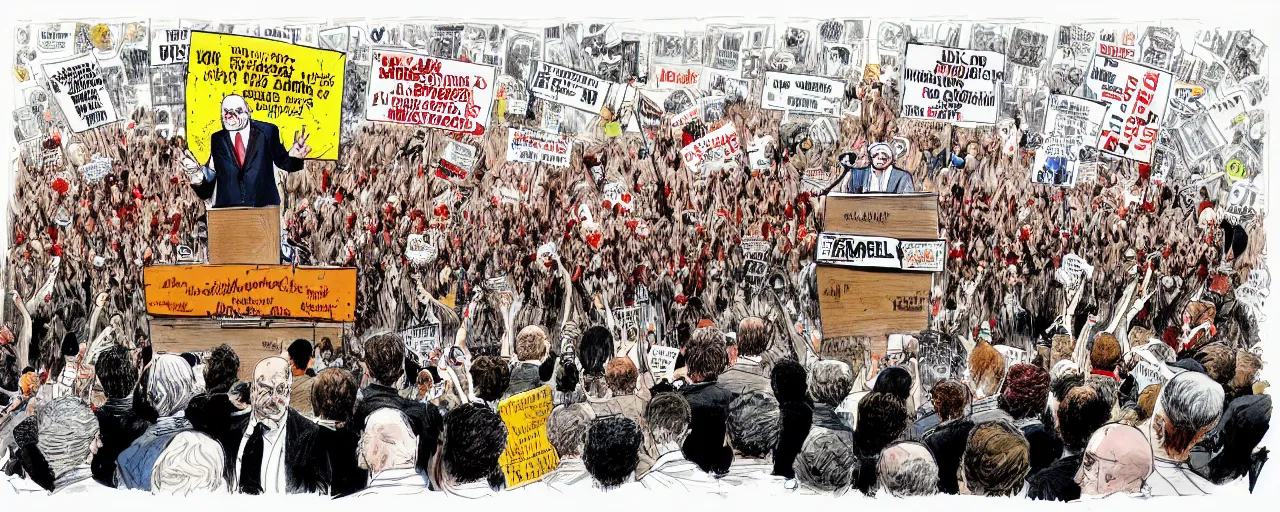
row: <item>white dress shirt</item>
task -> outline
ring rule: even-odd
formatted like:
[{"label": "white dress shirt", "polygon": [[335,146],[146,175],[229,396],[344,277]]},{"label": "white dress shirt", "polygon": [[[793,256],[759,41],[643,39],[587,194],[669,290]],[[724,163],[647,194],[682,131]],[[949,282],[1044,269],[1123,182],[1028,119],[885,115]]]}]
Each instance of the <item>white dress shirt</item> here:
[{"label": "white dress shirt", "polygon": [[[286,417],[278,428],[266,430],[263,437],[263,459],[261,463],[261,475],[260,480],[264,494],[282,494],[286,492],[286,477],[284,457],[286,442]],[[244,450],[258,422],[251,419],[250,423],[242,436],[237,455],[235,487],[239,489],[239,477],[243,462]]]},{"label": "white dress shirt", "polygon": [[[237,157],[235,147],[235,138],[238,133],[241,137],[246,152],[245,156],[247,159],[247,152],[248,148],[251,122],[241,129],[233,131],[228,133],[231,150],[234,158]],[[206,183],[216,180],[215,166],[212,157],[209,157],[208,165],[203,168]]]},{"label": "white dress shirt", "polygon": [[867,183],[863,190],[868,193],[881,192],[887,191],[887,185],[891,172],[892,168],[888,168],[879,172],[871,168],[867,174]]}]

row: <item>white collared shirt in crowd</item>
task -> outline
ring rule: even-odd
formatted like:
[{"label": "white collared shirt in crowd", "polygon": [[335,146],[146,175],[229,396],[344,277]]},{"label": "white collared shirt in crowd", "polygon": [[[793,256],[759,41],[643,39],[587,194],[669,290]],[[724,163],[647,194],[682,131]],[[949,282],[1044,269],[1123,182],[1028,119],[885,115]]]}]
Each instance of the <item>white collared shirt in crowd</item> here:
[{"label": "white collared shirt in crowd", "polygon": [[[287,487],[284,456],[286,444],[287,415],[277,428],[267,430],[263,436],[263,450],[261,466],[261,484],[264,494],[284,494]],[[235,487],[238,491],[240,470],[243,466],[243,457],[245,448],[258,422],[252,418],[241,439],[237,455]]]}]

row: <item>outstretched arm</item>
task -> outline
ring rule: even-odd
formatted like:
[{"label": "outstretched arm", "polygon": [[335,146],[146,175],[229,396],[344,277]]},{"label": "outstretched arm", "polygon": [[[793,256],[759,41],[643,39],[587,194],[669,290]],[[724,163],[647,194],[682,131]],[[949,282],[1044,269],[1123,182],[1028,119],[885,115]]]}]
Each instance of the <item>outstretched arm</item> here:
[{"label": "outstretched arm", "polygon": [[292,147],[286,149],[280,141],[278,135],[269,137],[265,141],[268,146],[273,163],[279,168],[288,172],[295,172],[303,169],[305,163],[304,159],[309,153],[311,149],[307,142],[309,136],[304,125],[302,129],[294,134]]},{"label": "outstretched arm", "polygon": [[18,368],[25,368],[28,364],[29,349],[32,336],[32,320],[26,308],[17,291],[11,291],[10,294],[16,308],[21,316],[22,328],[21,333],[18,338],[16,346],[17,356],[17,364]]}]

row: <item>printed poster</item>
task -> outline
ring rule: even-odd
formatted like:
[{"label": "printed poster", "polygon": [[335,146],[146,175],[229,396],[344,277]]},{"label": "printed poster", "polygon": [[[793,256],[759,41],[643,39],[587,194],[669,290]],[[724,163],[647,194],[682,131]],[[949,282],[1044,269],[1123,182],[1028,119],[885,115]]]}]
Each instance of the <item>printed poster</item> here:
[{"label": "printed poster", "polygon": [[999,52],[968,50],[912,43],[907,45],[905,64],[902,74],[902,117],[993,124],[997,121],[1000,103],[999,93],[1005,79],[1005,56]]},{"label": "printed poster", "polygon": [[119,120],[119,116],[112,102],[100,64],[92,55],[87,54],[60,61],[47,63],[43,67],[48,80],[50,91],[74,132],[78,133],[110,124]]},{"label": "printed poster", "polygon": [[1095,54],[1085,81],[1085,97],[1105,103],[1107,108],[1102,127],[1097,139],[1096,148],[1106,153],[1150,164],[1154,153],[1154,149],[1169,101],[1174,78],[1171,73],[1143,65]]},{"label": "printed poster", "polygon": [[366,105],[366,120],[415,125],[483,136],[489,124],[496,87],[496,67],[440,58],[401,50],[375,49],[369,77],[368,95]]}]

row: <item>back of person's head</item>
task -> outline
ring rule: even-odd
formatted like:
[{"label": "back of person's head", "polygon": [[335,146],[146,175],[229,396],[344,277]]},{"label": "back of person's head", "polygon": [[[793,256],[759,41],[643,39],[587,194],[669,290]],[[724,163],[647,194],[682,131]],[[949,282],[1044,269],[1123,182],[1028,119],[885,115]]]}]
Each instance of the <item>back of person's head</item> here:
[{"label": "back of person's head", "polygon": [[345,422],[350,420],[354,410],[358,389],[358,385],[352,373],[342,368],[332,367],[325,369],[318,373],[312,385],[311,394],[311,404],[316,415],[320,418],[338,422]]},{"label": "back of person's head", "polygon": [[643,435],[639,425],[631,419],[620,416],[610,416],[593,421],[588,431],[582,458],[586,470],[603,489],[610,489],[622,485],[635,471],[639,461],[639,450],[643,441]]},{"label": "back of person's head", "polygon": [[1139,394],[1137,401],[1138,406],[1137,411],[1137,421],[1143,422],[1150,418],[1154,410],[1155,403],[1159,395],[1162,386],[1159,384],[1150,384],[1143,389]]},{"label": "back of person's head", "polygon": [[220,443],[206,434],[193,430],[179,432],[160,453],[153,466],[151,474],[151,494],[182,496],[194,493],[219,493],[228,491],[227,483],[223,476],[225,456]]},{"label": "back of person's head", "polygon": [[1093,368],[1099,370],[1114,371],[1116,366],[1120,359],[1121,355],[1120,345],[1116,337],[1110,333],[1100,333],[1095,338],[1090,354],[1090,363]]},{"label": "back of person's head", "polygon": [[555,376],[555,390],[564,393],[571,393],[576,390],[580,381],[580,377],[578,367],[571,359],[566,358],[559,361],[559,368]]},{"label": "back of person's head", "polygon": [[392,333],[384,333],[372,337],[364,342],[364,356],[363,360],[370,376],[378,383],[385,386],[394,386],[404,373],[404,361],[406,350],[404,343],[398,334]]},{"label": "back of person's head", "polygon": [[807,436],[793,465],[797,480],[809,489],[825,493],[838,493],[847,490],[859,479],[860,467],[853,448],[845,438],[833,431],[826,429],[816,429]]},{"label": "back of person's head", "polygon": [[1015,419],[1021,419],[1036,416],[1044,412],[1048,398],[1050,379],[1048,373],[1041,367],[1030,364],[1022,363],[1011,367],[1007,373],[1003,391],[998,399],[1000,407],[1008,413]]},{"label": "back of person's head", "polygon": [[725,336],[721,331],[714,327],[703,327],[694,331],[692,336],[685,348],[685,363],[690,377],[697,381],[711,381],[716,379],[726,368],[728,364]]},{"label": "back of person's head", "polygon": [[1095,388],[1109,409],[1114,406],[1118,397],[1119,385],[1118,381],[1108,376],[1095,374],[1085,377],[1085,383],[1090,386]]},{"label": "back of person's head", "polygon": [[498,413],[484,404],[468,403],[451,410],[446,417],[441,461],[446,472],[458,483],[464,484],[487,479],[492,489],[500,488],[506,483],[498,461],[507,446],[507,428]]},{"label": "back of person's head", "polygon": [[546,356],[547,350],[547,335],[545,329],[537,325],[530,325],[523,328],[516,336],[515,345],[516,355],[520,361],[541,360]]},{"label": "back of person's head", "polygon": [[970,432],[961,463],[962,477],[962,488],[967,489],[969,494],[988,496],[1012,496],[1021,489],[1023,482],[1029,471],[1029,444],[1018,429],[1003,421],[992,421],[976,425]]},{"label": "back of person's head", "polygon": [[1152,435],[1162,441],[1161,446],[1169,455],[1180,459],[1185,458],[1191,449],[1218,420],[1224,407],[1224,391],[1221,385],[1207,375],[1195,372],[1184,372],[1176,375],[1164,385],[1158,397],[1152,417]]},{"label": "back of person's head", "polygon": [[969,402],[970,396],[970,390],[962,382],[952,379],[946,379],[937,383],[931,392],[931,401],[935,408],[941,421],[956,419],[963,415],[965,407]]},{"label": "back of person's head", "polygon": [[1251,393],[1253,384],[1258,371],[1262,368],[1262,361],[1260,357],[1250,351],[1244,350],[1238,350],[1236,354],[1236,368],[1232,379],[1228,384],[1235,392],[1238,395]]},{"label": "back of person's head", "polygon": [[686,399],[678,393],[663,393],[654,396],[649,402],[645,411],[645,419],[654,442],[659,444],[666,443],[682,443],[689,430],[691,418],[691,408]]},{"label": "back of person's head", "polygon": [[133,391],[137,383],[138,373],[132,355],[128,349],[119,345],[113,345],[99,355],[95,370],[98,379],[101,384],[104,395],[108,398],[122,399],[129,396]]},{"label": "back of person's head", "polygon": [[905,401],[909,399],[911,395],[913,380],[911,374],[905,369],[899,366],[894,366],[882,370],[876,377],[874,385],[872,390],[891,394]]},{"label": "back of person's head", "polygon": [[1072,388],[1058,405],[1057,417],[1059,434],[1066,449],[1077,454],[1083,448],[1094,431],[1109,421],[1111,409],[1094,386],[1083,385]]},{"label": "back of person's head", "polygon": [[1085,380],[1083,376],[1071,373],[1073,374],[1066,374],[1058,378],[1051,381],[1050,386],[1051,395],[1055,401],[1060,403],[1071,389],[1085,384]]},{"label": "back of person's head", "polygon": [[238,381],[233,384],[226,394],[233,399],[245,404],[249,404],[251,400],[250,395],[250,387],[248,381]]},{"label": "back of person's head", "polygon": [[52,474],[55,478],[79,466],[87,463],[95,440],[99,434],[98,420],[89,406],[76,397],[62,397],[54,400],[41,408],[37,414],[37,448],[44,457]]},{"label": "back of person's head", "polygon": [[774,363],[771,373],[771,387],[778,400],[783,403],[804,402],[807,398],[807,373],[803,365],[793,358],[788,357]]},{"label": "back of person's head", "polygon": [[625,395],[634,393],[638,376],[638,371],[635,365],[629,357],[618,357],[611,360],[606,367],[605,378],[606,383],[612,391],[614,395]]},{"label": "back of person's head", "polygon": [[915,442],[898,442],[887,447],[880,452],[877,463],[877,481],[895,497],[922,496],[937,494],[939,473],[935,459],[930,450],[922,444]]},{"label": "back of person's head", "polygon": [[614,354],[614,346],[612,333],[604,326],[592,326],[584,332],[577,351],[577,356],[581,365],[582,374],[592,377],[602,377],[605,371],[604,367]]},{"label": "back of person's head", "polygon": [[406,469],[414,467],[417,461],[418,439],[410,425],[409,420],[400,409],[385,407],[372,412],[367,418],[357,448],[358,462],[360,467],[374,473],[392,469]]},{"label": "back of person's head", "polygon": [[509,386],[510,382],[510,369],[501,358],[489,356],[480,356],[473,361],[470,371],[470,375],[475,389],[475,393],[478,398],[488,401],[495,401],[501,398]]},{"label": "back of person's head", "polygon": [[904,401],[889,393],[870,392],[858,402],[857,423],[854,437],[859,456],[874,456],[891,443],[902,438],[910,425],[908,412]]},{"label": "back of person's head", "polygon": [[210,352],[205,362],[204,371],[204,376],[206,391],[212,394],[221,393],[226,393],[236,381],[240,366],[239,356],[229,344],[221,344]]},{"label": "back of person's head", "polygon": [[1234,378],[1236,371],[1236,351],[1221,342],[1212,342],[1201,347],[1194,353],[1194,359],[1204,367],[1206,372],[1213,380],[1222,384],[1228,384]]},{"label": "back of person's head", "polygon": [[969,375],[975,391],[980,391],[984,398],[995,394],[1002,379],[1005,369],[1005,361],[1003,355],[991,345],[984,340],[978,342],[971,352],[969,359]]},{"label": "back of person's head", "polygon": [[585,442],[587,430],[595,416],[590,406],[584,403],[579,403],[557,407],[553,410],[547,421],[546,429],[549,442],[561,458],[580,456]]},{"label": "back of person's head", "polygon": [[778,401],[770,394],[758,390],[736,397],[730,404],[726,425],[731,446],[740,457],[763,458],[769,455],[776,447],[781,431],[781,419]]},{"label": "back of person's head", "polygon": [[294,369],[301,370],[306,370],[310,365],[311,360],[313,356],[313,347],[311,342],[306,339],[297,339],[291,343],[287,349],[288,356]]},{"label": "back of person's head", "polygon": [[149,369],[149,374],[147,384],[147,400],[150,406],[154,408],[159,417],[168,417],[185,410],[190,400],[196,393],[196,384],[192,368],[182,357],[172,354],[161,354],[156,356]]},{"label": "back of person's head", "polygon": [[768,322],[758,317],[746,317],[740,321],[737,332],[738,356],[756,357],[764,353],[771,346],[772,334]]},{"label": "back of person's head", "polygon": [[852,389],[853,376],[847,363],[834,360],[823,360],[814,364],[809,371],[807,384],[809,396],[815,403],[828,405],[833,407],[838,405],[846,399]]},{"label": "back of person's head", "polygon": [[61,355],[64,357],[72,357],[78,355],[80,350],[80,346],[77,337],[73,331],[67,331],[62,339],[61,348]]}]

